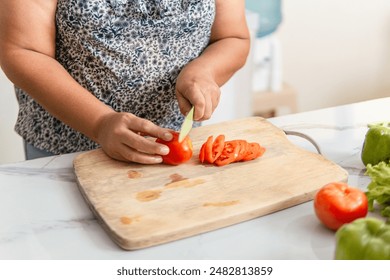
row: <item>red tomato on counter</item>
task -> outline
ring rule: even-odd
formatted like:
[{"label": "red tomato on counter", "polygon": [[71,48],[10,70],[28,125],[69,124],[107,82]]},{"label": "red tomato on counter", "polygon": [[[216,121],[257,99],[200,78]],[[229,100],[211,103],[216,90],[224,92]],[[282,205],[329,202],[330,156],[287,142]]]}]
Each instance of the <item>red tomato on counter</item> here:
[{"label": "red tomato on counter", "polygon": [[192,142],[188,135],[186,136],[182,142],[178,142],[179,133],[175,132],[172,133],[173,137],[171,141],[165,141],[161,139],[156,139],[156,142],[163,144],[168,146],[170,150],[169,154],[162,156],[163,160],[164,163],[172,165],[178,165],[182,163],[186,162],[192,157],[193,151],[193,147]]},{"label": "red tomato on counter", "polygon": [[359,189],[352,187],[345,183],[337,182],[330,183],[322,187],[316,194],[314,200],[314,206],[315,212],[319,220],[329,229],[336,230],[344,224],[354,221],[355,219],[365,217],[368,211],[368,201],[364,192]]}]

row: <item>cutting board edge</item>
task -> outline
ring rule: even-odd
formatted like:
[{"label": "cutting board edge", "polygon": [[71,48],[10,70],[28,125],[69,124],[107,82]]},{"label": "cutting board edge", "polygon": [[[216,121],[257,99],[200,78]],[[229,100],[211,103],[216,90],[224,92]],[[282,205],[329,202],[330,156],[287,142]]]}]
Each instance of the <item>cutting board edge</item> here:
[{"label": "cutting board edge", "polygon": [[126,241],[126,240],[111,229],[109,225],[105,222],[105,220],[95,208],[94,206],[88,198],[88,197],[85,191],[82,187],[77,176],[76,175],[76,180],[77,186],[84,200],[88,206],[88,207],[91,211],[93,215],[101,226],[102,226],[103,230],[107,232],[108,236],[112,240],[120,247],[122,247],[119,245]]},{"label": "cutting board edge", "polygon": [[109,161],[115,160],[106,155],[102,148],[97,148],[95,149],[83,152],[79,154],[74,158],[72,163],[73,165],[73,169],[76,170],[79,168],[75,168],[85,160],[83,159],[87,157],[91,154],[100,154],[100,158],[101,156],[102,160]]},{"label": "cutting board edge", "polygon": [[[252,220],[263,216],[281,211],[297,205],[311,201],[318,190],[314,190],[303,195],[292,196],[289,200],[284,200],[266,207],[262,206],[261,208],[255,209],[250,212],[244,212],[218,220],[218,222],[214,221],[210,221],[209,223],[201,224],[191,227],[184,228],[173,233],[166,233],[154,235],[149,235],[148,238],[135,238],[133,239],[125,237],[111,229],[109,225],[106,223],[104,218],[94,209],[93,205],[89,205],[93,213],[96,215],[97,219],[104,229],[109,235],[117,246],[128,251],[133,251],[151,247],[195,236],[201,234],[236,225],[240,223]],[[337,179],[331,182],[348,182],[348,176],[342,176],[337,181]]]}]

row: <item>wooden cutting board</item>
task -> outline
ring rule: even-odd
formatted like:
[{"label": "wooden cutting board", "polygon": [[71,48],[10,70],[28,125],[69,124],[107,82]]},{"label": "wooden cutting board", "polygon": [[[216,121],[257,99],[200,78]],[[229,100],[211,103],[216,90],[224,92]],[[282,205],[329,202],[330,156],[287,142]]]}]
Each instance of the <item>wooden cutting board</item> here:
[{"label": "wooden cutting board", "polygon": [[[194,156],[189,162],[178,166],[129,164],[111,159],[100,149],[80,154],[74,159],[74,168],[80,190],[90,207],[112,239],[122,248],[128,250],[138,249],[179,239],[220,228],[264,215],[311,200],[318,189],[327,183],[338,181],[347,182],[348,172],[322,156],[302,149],[292,144],[286,137],[284,132],[262,118],[252,117],[193,129],[190,134],[194,148]],[[199,149],[209,135],[225,134],[226,140],[241,139],[258,142],[267,149],[261,158],[248,162],[235,163],[222,167],[218,167],[208,164],[201,164],[198,160]]]}]

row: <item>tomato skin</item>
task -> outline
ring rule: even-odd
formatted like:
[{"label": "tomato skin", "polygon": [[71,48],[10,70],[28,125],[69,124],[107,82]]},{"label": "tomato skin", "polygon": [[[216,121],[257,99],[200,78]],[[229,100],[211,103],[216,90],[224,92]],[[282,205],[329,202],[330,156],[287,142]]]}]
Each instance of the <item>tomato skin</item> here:
[{"label": "tomato skin", "polygon": [[314,207],[316,215],[321,222],[327,227],[332,230],[337,230],[343,225],[351,222],[358,218],[366,217],[368,210],[368,201],[364,192],[359,189],[352,187],[345,183],[339,182],[333,182],[322,187],[316,194],[314,200]]},{"label": "tomato skin", "polygon": [[200,162],[204,163],[205,161],[205,149],[206,143],[204,143],[201,147],[199,154],[199,158]]},{"label": "tomato skin", "polygon": [[227,141],[223,144],[225,145],[223,150],[220,156],[214,161],[215,165],[220,166],[222,166],[235,162],[239,155],[240,147],[240,145],[238,141],[237,141],[231,140],[233,141]]},{"label": "tomato skin", "polygon": [[249,161],[257,158],[263,155],[266,149],[259,144],[255,142],[251,142],[253,143],[248,143],[249,148],[248,148],[246,153],[242,161]]},{"label": "tomato skin", "polygon": [[212,162],[213,162],[212,154],[213,142],[213,136],[209,136],[205,144],[204,151],[204,155],[205,161]]},{"label": "tomato skin", "polygon": [[200,149],[199,154],[199,161],[202,163],[213,163],[217,166],[223,166],[234,162],[245,161],[249,161],[257,158],[262,156],[266,150],[264,147],[260,146],[260,144],[255,142],[250,143],[245,140],[237,139],[235,140],[225,141],[225,136],[221,134],[214,140],[212,135],[208,137],[206,142],[204,142]]},{"label": "tomato skin", "polygon": [[210,163],[216,162],[215,161],[222,153],[224,148],[225,140],[225,136],[223,135],[218,135],[213,143],[212,148],[212,160]]},{"label": "tomato skin", "polygon": [[169,147],[170,151],[167,155],[162,156],[164,164],[165,163],[171,165],[177,165],[181,164],[190,160],[193,154],[193,147],[192,142],[188,135],[186,136],[182,142],[178,142],[179,133],[177,132],[172,132],[173,137],[171,141],[167,141],[160,139],[156,139],[156,142],[163,144]]},{"label": "tomato skin", "polygon": [[225,135],[218,135],[216,139],[214,140],[213,136],[209,136],[206,141],[201,147],[199,155],[199,159],[202,163],[206,162],[210,163],[214,163],[216,159],[220,156],[224,148],[225,139]]}]

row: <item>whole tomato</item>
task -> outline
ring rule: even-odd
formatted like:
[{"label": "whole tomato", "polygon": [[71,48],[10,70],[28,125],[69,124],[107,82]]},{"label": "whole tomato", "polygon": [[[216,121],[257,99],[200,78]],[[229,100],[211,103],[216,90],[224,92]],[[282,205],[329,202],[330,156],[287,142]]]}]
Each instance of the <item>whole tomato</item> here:
[{"label": "whole tomato", "polygon": [[330,229],[336,230],[344,224],[354,221],[355,219],[365,217],[368,211],[368,201],[364,192],[359,189],[352,187],[345,183],[337,182],[333,182],[322,187],[316,194],[314,200],[314,207],[316,215],[323,224]]},{"label": "whole tomato", "polygon": [[171,141],[165,141],[161,139],[156,139],[156,142],[164,144],[168,146],[170,150],[169,154],[162,156],[163,160],[164,163],[172,165],[178,165],[182,163],[186,162],[192,157],[193,153],[193,149],[192,142],[188,135],[186,136],[182,142],[178,142],[179,133],[175,132],[172,132],[173,137]]}]

